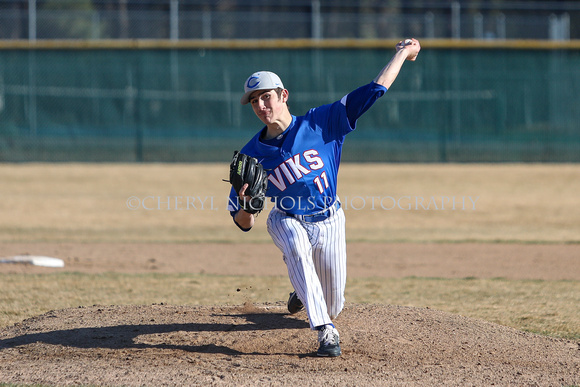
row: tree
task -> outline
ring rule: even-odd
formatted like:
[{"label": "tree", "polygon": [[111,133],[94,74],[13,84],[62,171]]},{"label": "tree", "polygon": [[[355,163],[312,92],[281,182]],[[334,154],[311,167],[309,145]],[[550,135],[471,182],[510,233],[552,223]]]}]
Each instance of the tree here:
[{"label": "tree", "polygon": [[37,15],[39,20],[38,25],[38,36],[43,38],[64,39],[89,39],[99,35],[100,25],[96,24],[94,18],[96,10],[90,0],[47,0],[39,4]]}]

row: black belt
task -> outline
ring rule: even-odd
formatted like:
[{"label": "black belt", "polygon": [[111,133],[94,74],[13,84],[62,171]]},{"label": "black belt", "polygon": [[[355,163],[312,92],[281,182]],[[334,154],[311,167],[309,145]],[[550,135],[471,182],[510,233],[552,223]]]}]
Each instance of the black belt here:
[{"label": "black belt", "polygon": [[341,207],[340,202],[336,201],[333,205],[322,211],[318,213],[310,215],[299,215],[295,214],[287,213],[286,214],[297,219],[305,222],[312,223],[326,220],[331,216],[335,214],[337,210]]}]

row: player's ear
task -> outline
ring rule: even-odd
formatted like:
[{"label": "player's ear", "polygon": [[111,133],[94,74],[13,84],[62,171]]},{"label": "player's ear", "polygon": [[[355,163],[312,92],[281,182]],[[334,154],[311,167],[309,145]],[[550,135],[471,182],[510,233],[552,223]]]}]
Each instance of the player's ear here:
[{"label": "player's ear", "polygon": [[289,91],[287,89],[283,89],[281,93],[281,98],[283,103],[286,103],[288,100],[289,95]]}]

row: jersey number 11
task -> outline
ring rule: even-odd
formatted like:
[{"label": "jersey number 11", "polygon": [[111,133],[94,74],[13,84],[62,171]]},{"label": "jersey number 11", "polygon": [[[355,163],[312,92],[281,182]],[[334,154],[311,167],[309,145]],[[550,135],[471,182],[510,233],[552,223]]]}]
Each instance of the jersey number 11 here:
[{"label": "jersey number 11", "polygon": [[[327,176],[325,171],[319,176],[318,176],[314,179],[314,183],[317,185],[318,189],[321,194],[324,192],[324,189],[329,187],[328,180]],[[323,186],[323,182],[322,184],[321,177],[323,181],[324,179],[324,188]]]}]

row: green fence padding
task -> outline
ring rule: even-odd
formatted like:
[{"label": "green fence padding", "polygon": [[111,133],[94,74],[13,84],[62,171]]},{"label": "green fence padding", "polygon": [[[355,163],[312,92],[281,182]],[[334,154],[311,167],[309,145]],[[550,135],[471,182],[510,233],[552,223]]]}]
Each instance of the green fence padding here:
[{"label": "green fence padding", "polygon": [[[372,80],[393,54],[393,50],[377,48],[365,49],[308,48],[304,49],[93,49],[80,50],[30,49],[0,50],[0,161],[112,161],[201,162],[228,161],[234,149],[239,149],[262,126],[249,107],[239,103],[244,81],[255,70],[269,70],[278,73],[290,92],[290,109],[293,114],[301,115],[311,107],[335,101],[357,87]],[[422,51],[417,62],[407,62],[393,86],[358,122],[357,130],[348,136],[343,155],[343,161],[405,162],[580,162],[580,50],[439,49]]]}]

